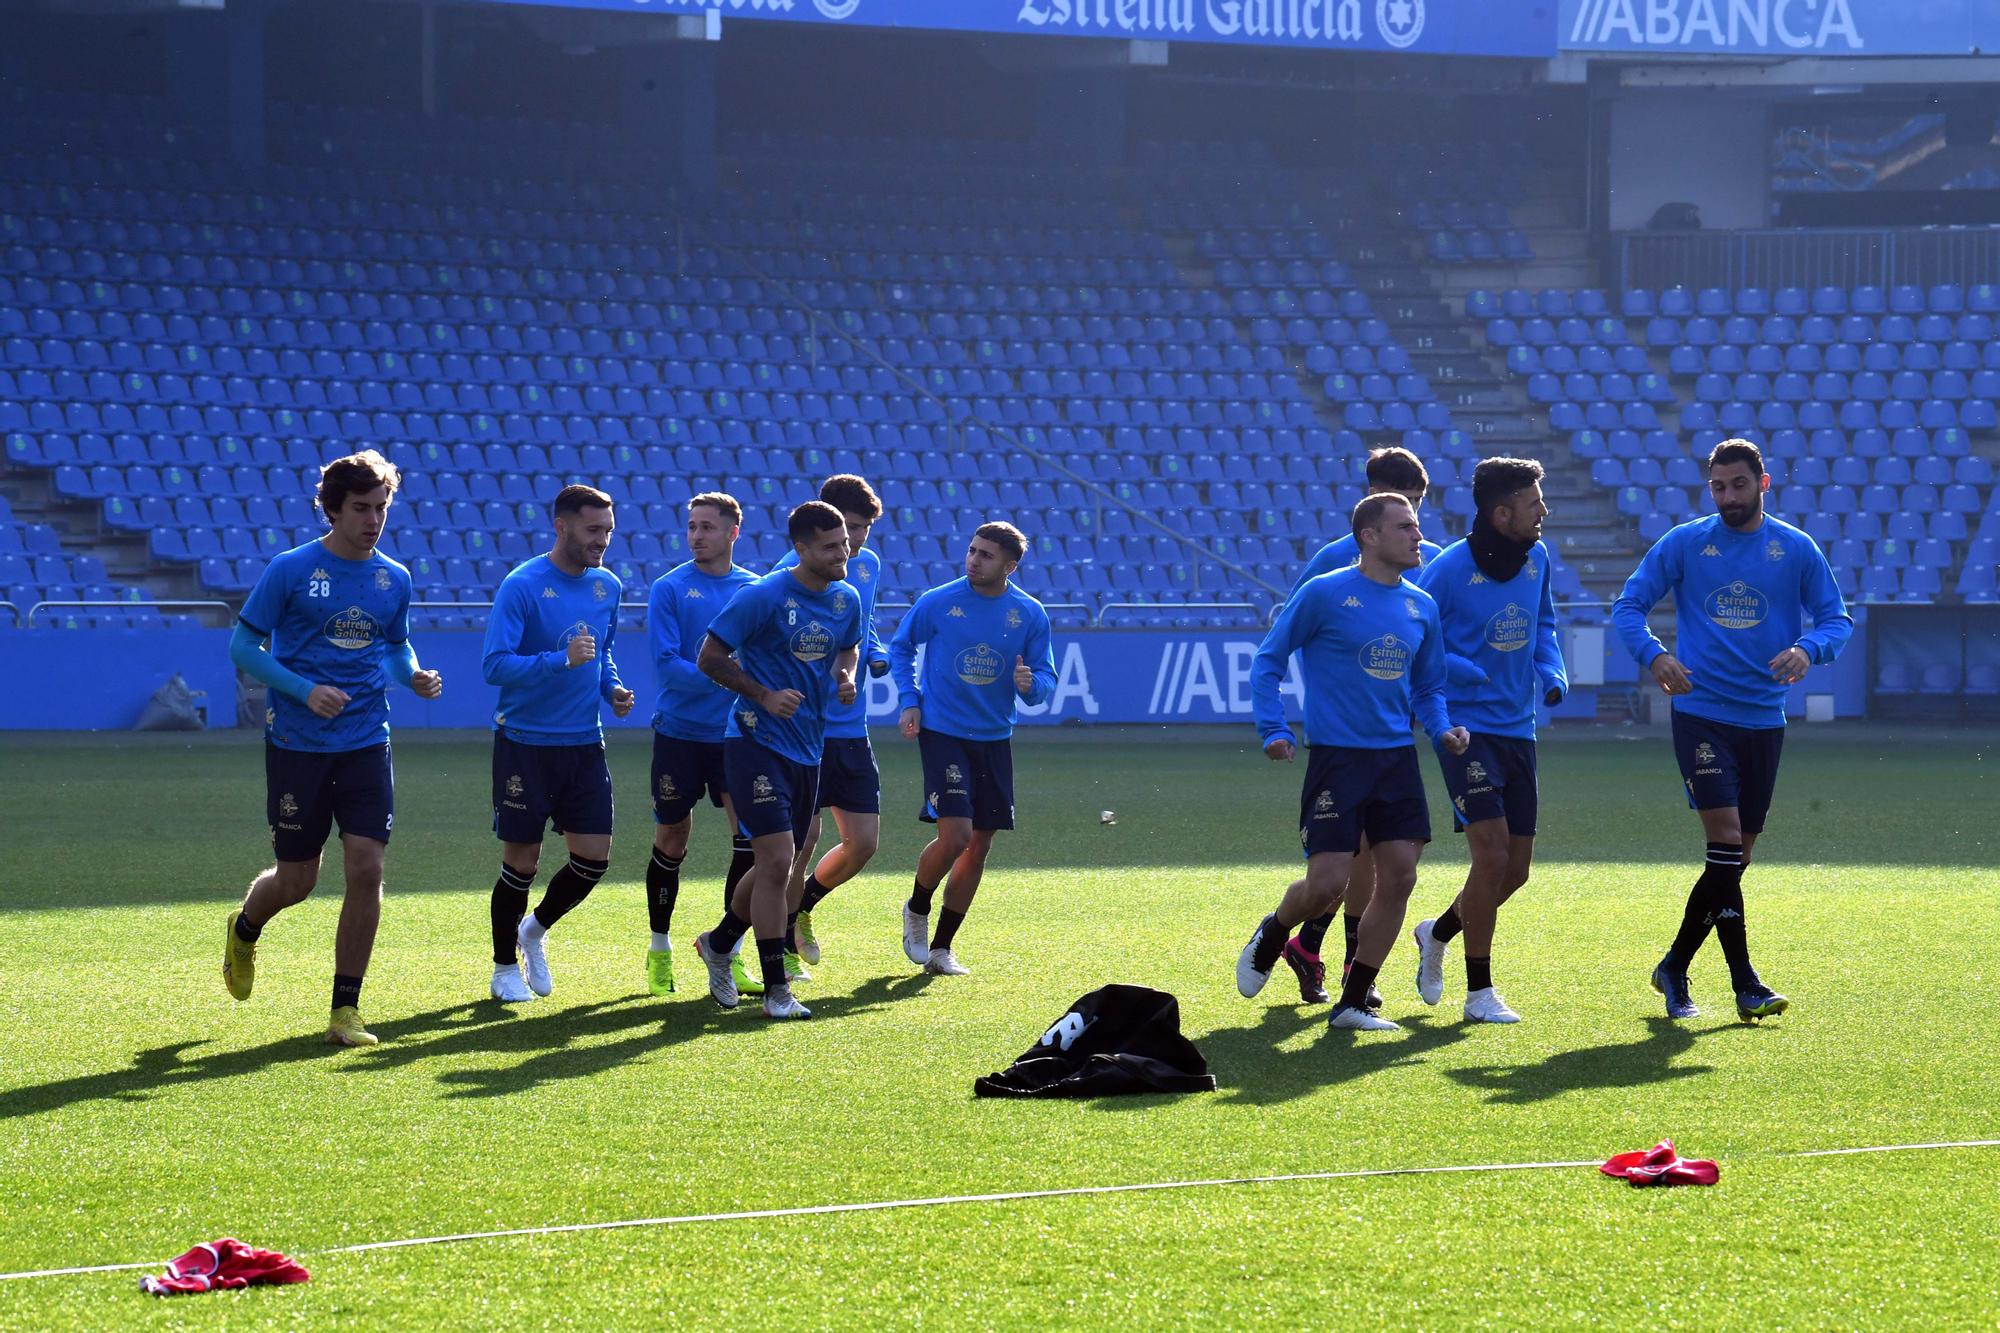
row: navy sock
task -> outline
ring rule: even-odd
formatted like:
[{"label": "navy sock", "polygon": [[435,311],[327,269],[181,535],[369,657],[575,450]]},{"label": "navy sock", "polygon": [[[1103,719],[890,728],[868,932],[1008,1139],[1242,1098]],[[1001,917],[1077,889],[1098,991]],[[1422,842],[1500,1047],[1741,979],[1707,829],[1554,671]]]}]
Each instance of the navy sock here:
[{"label": "navy sock", "polygon": [[729,953],[750,928],[749,923],[726,908],[718,925],[709,932],[709,949],[718,954]]},{"label": "navy sock", "polygon": [[1491,988],[1492,984],[1490,957],[1474,957],[1468,954],[1465,959],[1468,992]]},{"label": "navy sock", "polygon": [[253,921],[246,912],[240,912],[234,924],[234,932],[237,938],[245,942],[255,942],[259,939],[264,923]]},{"label": "navy sock", "polygon": [[787,978],[784,966],[784,956],[787,944],[783,937],[767,939],[758,939],[756,943],[766,995],[770,995],[776,988],[787,985]]},{"label": "navy sock", "polygon": [[931,944],[932,949],[949,949],[955,936],[956,931],[965,919],[965,913],[948,908],[941,909]]},{"label": "navy sock", "polygon": [[732,841],[732,857],[725,879],[725,910],[730,906],[736,886],[754,865],[754,854],[751,839],[739,833]]},{"label": "navy sock", "polygon": [[1365,1008],[1369,989],[1379,974],[1378,968],[1356,962],[1349,965],[1339,1000],[1340,1007]]},{"label": "navy sock", "polygon": [[491,895],[490,912],[494,963],[498,965],[511,965],[517,962],[517,929],[527,910],[529,891],[535,877],[534,873],[515,870],[504,863]]},{"label": "navy sock", "polygon": [[1358,939],[1361,917],[1355,914],[1343,914],[1344,938],[1344,953],[1343,968],[1349,968],[1353,966],[1358,946]]},{"label": "navy sock", "polygon": [[919,915],[928,915],[931,909],[935,886],[925,887],[920,880],[913,880],[913,892],[908,902],[908,909]]},{"label": "navy sock", "polygon": [[818,880],[816,874],[807,877],[800,909],[800,913],[809,913],[834,890]]},{"label": "navy sock", "polygon": [[1459,913],[1456,900],[1433,922],[1432,935],[1435,942],[1442,944],[1457,936],[1463,930],[1463,923]]},{"label": "navy sock", "polygon": [[332,1000],[332,1007],[336,1009],[349,1006],[357,1006],[363,982],[363,977],[337,974],[333,979]]},{"label": "navy sock", "polygon": [[680,885],[679,877],[684,858],[668,856],[656,847],[652,853],[646,871],[646,888],[650,929],[653,933],[664,935],[669,933]]},{"label": "navy sock", "polygon": [[553,876],[542,901],[535,909],[535,917],[544,929],[552,928],[566,914],[585,899],[608,870],[608,861],[590,860],[572,854],[562,869]]},{"label": "navy sock", "polygon": [[[1717,940],[1724,954],[1735,991],[1747,991],[1761,983],[1749,957],[1741,880],[1743,871],[1740,846],[1733,844],[1711,844],[1711,868],[1716,872],[1717,882],[1710,897],[1711,919]],[[1725,859],[1734,851],[1734,864],[1716,860],[1717,848]]]},{"label": "navy sock", "polygon": [[1335,919],[1335,913],[1329,912],[1306,922],[1300,929],[1297,938],[1302,948],[1307,952],[1316,956],[1320,953],[1325,938]]}]

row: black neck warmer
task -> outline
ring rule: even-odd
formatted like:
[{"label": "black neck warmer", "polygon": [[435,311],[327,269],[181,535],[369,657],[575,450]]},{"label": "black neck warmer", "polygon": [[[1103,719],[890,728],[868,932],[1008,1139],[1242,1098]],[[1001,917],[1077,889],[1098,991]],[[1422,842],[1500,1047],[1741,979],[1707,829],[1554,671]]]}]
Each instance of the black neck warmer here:
[{"label": "black neck warmer", "polygon": [[1535,543],[1515,541],[1491,527],[1484,514],[1477,516],[1467,538],[1469,548],[1476,565],[1487,578],[1496,582],[1505,582],[1515,577],[1523,567]]}]

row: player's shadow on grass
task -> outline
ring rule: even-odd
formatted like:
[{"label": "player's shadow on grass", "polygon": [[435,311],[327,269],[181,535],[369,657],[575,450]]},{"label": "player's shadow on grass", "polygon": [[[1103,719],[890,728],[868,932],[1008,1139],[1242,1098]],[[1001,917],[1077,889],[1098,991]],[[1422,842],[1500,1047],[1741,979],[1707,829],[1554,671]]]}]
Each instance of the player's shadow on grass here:
[{"label": "player's shadow on grass", "polygon": [[1712,1065],[1676,1065],[1674,1061],[1693,1048],[1700,1032],[1661,1015],[1645,1019],[1649,1030],[1643,1039],[1557,1052],[1533,1064],[1476,1066],[1446,1070],[1448,1077],[1473,1089],[1488,1092],[1488,1104],[1520,1106],[1546,1101],[1570,1092],[1648,1086],[1712,1073]]},{"label": "player's shadow on grass", "polygon": [[[177,1086],[256,1074],[279,1065],[341,1058],[345,1053],[329,1049],[315,1030],[245,1049],[202,1052],[207,1040],[183,1040],[137,1052],[124,1067],[0,1091],[0,1120],[58,1110],[74,1104],[96,1101],[142,1102]],[[459,1005],[372,1024],[372,1030],[386,1043],[398,1043],[443,1030],[458,1031],[477,1028],[506,1018],[499,1006]]]},{"label": "player's shadow on grass", "polygon": [[[853,1017],[894,1006],[927,990],[938,979],[927,972],[892,976],[877,976],[863,982],[845,995],[836,994],[814,997],[808,994],[804,998],[813,1013],[815,1024],[823,1019]],[[745,1005],[758,1003],[754,998],[746,998]]]},{"label": "player's shadow on grass", "polygon": [[[1283,1006],[1267,1009],[1257,1026],[1216,1030],[1197,1041],[1218,1081],[1222,1104],[1272,1105],[1309,1095],[1324,1088],[1400,1066],[1423,1062],[1431,1053],[1462,1040],[1467,1034],[1463,1024],[1435,1024],[1424,1014],[1401,1020],[1405,1030],[1402,1035],[1358,1034],[1350,1030],[1326,1028],[1327,1008]],[[1307,1030],[1317,1035],[1303,1050],[1278,1050],[1278,1045]]]}]

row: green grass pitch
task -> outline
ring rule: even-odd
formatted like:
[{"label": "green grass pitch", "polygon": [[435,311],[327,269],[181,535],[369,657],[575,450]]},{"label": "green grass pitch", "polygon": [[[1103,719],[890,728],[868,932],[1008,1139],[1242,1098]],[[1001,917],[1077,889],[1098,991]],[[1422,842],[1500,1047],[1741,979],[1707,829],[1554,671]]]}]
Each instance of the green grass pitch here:
[{"label": "green grass pitch", "polygon": [[[1713,943],[1694,969],[1702,1020],[1670,1025],[1645,979],[1671,933],[1701,852],[1664,737],[1544,742],[1541,865],[1501,922],[1496,977],[1527,1021],[1509,1030],[1463,1026],[1459,950],[1438,1010],[1416,1001],[1406,940],[1382,978],[1397,1035],[1330,1034],[1281,969],[1257,1002],[1234,993],[1235,953],[1296,866],[1297,767],[1264,762],[1243,733],[1030,733],[1017,742],[1021,832],[1004,836],[958,948],[973,976],[925,981],[900,957],[897,919],[920,840],[913,747],[881,737],[889,811],[880,858],[816,914],[827,957],[805,994],[815,1021],[781,1026],[709,1003],[690,943],[716,916],[726,842],[716,816],[700,816],[676,926],[683,990],[665,1002],[643,993],[646,736],[613,737],[622,826],[609,880],[551,936],[556,995],[510,1014],[487,1000],[486,895],[496,871],[483,737],[399,739],[399,807],[383,929],[362,1007],[385,1045],[353,1053],[322,1046],[338,891],[334,885],[266,929],[254,999],[232,1003],[217,975],[222,917],[267,852],[259,750],[237,738],[9,738],[0,751],[0,1271],[159,1258],[223,1233],[302,1255],[309,1286],[152,1302],[126,1273],[0,1283],[0,1328],[267,1327],[1302,1327],[1993,1328],[2000,1304],[2000,1150],[1793,1158],[1804,1149],[2000,1138],[2000,909],[1990,737],[1821,733],[1794,728],[1771,827],[1745,880],[1754,948],[1793,1012],[1759,1028],[1736,1023]],[[1222,1087],[1215,1094],[1052,1105],[974,1101],[971,1079],[1008,1062],[1081,992],[1114,980],[1173,990]],[[1300,1172],[1599,1158],[1667,1136],[1723,1166],[1717,1189],[1640,1192],[1586,1170],[1352,1179],[689,1225],[333,1255],[331,1247],[440,1233],[942,1195]],[[1423,866],[1412,919],[1444,907],[1464,869],[1426,758],[1439,836]]]}]

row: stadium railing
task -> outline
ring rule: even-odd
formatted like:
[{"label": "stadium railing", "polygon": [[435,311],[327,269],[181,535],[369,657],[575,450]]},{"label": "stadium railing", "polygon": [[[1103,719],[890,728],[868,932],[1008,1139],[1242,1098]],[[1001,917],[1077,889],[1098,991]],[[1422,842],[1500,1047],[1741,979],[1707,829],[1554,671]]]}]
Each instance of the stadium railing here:
[{"label": "stadium railing", "polygon": [[[32,628],[36,613],[48,608],[90,608],[113,609],[129,613],[145,609],[165,610],[174,608],[219,610],[233,620],[237,614],[237,609],[232,603],[216,600],[172,599],[139,601],[109,600],[50,599],[33,603],[24,615],[16,610],[17,624],[24,628]],[[0,603],[12,609],[12,603]]]},{"label": "stadium railing", "polygon": [[20,629],[24,624],[24,618],[20,608],[10,601],[0,601],[0,606],[13,614],[15,627]]},{"label": "stadium railing", "polygon": [[1779,229],[1737,231],[1621,234],[1617,239],[1621,288],[1716,287],[1839,287],[1986,283],[2000,267],[2000,227],[1963,228]]}]

